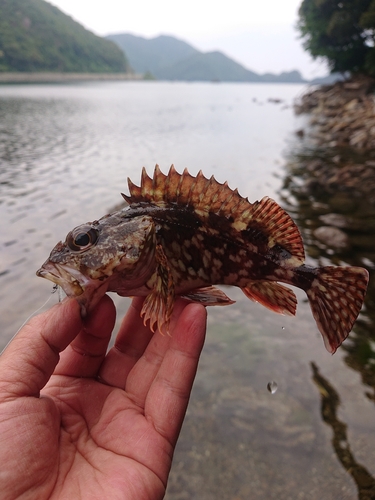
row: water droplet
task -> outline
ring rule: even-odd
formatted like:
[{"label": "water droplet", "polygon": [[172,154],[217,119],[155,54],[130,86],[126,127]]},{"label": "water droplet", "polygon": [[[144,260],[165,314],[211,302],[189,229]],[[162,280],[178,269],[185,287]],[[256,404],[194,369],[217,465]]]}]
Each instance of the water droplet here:
[{"label": "water droplet", "polygon": [[268,391],[272,394],[275,394],[278,388],[278,386],[276,382],[274,381],[272,381],[268,383],[267,386]]}]

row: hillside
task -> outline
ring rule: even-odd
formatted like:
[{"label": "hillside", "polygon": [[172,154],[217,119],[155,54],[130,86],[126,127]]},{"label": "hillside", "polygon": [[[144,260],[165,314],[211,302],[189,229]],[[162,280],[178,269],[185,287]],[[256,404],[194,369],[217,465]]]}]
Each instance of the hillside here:
[{"label": "hillside", "polygon": [[121,50],[125,53],[130,65],[136,73],[145,73],[149,72],[158,78],[163,78],[164,69],[174,65],[176,63],[195,54],[199,54],[199,51],[183,41],[177,39],[173,37],[164,35],[149,39],[125,33],[116,35],[108,35],[106,38],[116,43]]},{"label": "hillside", "polygon": [[257,82],[261,81],[260,76],[253,72],[246,69],[217,50],[213,52],[203,53],[199,52],[164,69],[163,73],[163,77],[169,80],[204,81],[220,81]]},{"label": "hillside", "polygon": [[110,35],[105,38],[116,43],[125,53],[132,68],[138,73],[150,73],[159,80],[210,81],[268,82],[296,82],[300,83],[304,81],[298,71],[284,72],[279,75],[269,73],[261,75],[247,69],[221,52],[217,51],[205,53],[199,51],[187,43],[174,37],[163,35],[149,39],[124,33]]},{"label": "hillside", "polygon": [[87,30],[81,25],[52,5],[42,0],[0,0],[0,72],[33,72],[43,71],[76,72],[124,72],[129,71],[129,66],[122,51],[113,43],[97,36]]}]

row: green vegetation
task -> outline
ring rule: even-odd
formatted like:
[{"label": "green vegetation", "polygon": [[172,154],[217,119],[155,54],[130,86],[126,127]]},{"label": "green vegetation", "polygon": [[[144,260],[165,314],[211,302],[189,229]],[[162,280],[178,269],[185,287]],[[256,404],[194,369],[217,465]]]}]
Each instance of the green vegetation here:
[{"label": "green vegetation", "polygon": [[52,5],[42,0],[0,0],[0,72],[36,72],[40,71],[77,72],[125,72],[129,70],[129,66],[123,53],[116,45],[109,41],[101,38],[88,31],[81,25]]},{"label": "green vegetation", "polygon": [[341,72],[362,73],[375,76],[375,0],[303,0],[299,10],[299,18],[298,27],[304,40],[304,47],[314,58],[321,57],[326,59],[332,72]]}]

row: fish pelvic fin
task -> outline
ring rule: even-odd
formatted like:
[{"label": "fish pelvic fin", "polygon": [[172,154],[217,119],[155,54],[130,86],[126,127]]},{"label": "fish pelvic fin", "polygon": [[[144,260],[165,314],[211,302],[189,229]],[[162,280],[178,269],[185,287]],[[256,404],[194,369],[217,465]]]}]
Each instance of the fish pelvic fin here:
[{"label": "fish pelvic fin", "polygon": [[154,280],[152,292],[146,296],[141,312],[141,316],[143,317],[144,325],[149,321],[151,331],[154,332],[157,328],[160,333],[169,333],[169,326],[170,320],[173,310],[175,297],[174,288],[174,284],[172,274],[168,262],[161,245],[156,245],[155,257],[157,264],[155,273],[152,279]]},{"label": "fish pelvic fin", "polygon": [[312,280],[310,288],[306,290],[313,316],[322,335],[326,349],[333,355],[337,349],[348,336],[359,313],[362,307],[367,287],[369,276],[367,270],[357,267],[334,267],[328,266],[318,270],[316,277]]},{"label": "fish pelvic fin", "polygon": [[246,287],[242,288],[243,293],[250,299],[261,304],[274,312],[286,315],[295,315],[297,302],[296,296],[292,290],[276,282],[264,281],[260,280],[258,281],[251,281]]},{"label": "fish pelvic fin", "polygon": [[192,290],[187,293],[182,295],[182,297],[191,301],[194,302],[200,303],[205,306],[213,306],[218,305],[222,306],[234,304],[235,302],[228,297],[223,291],[213,286],[203,287]]}]

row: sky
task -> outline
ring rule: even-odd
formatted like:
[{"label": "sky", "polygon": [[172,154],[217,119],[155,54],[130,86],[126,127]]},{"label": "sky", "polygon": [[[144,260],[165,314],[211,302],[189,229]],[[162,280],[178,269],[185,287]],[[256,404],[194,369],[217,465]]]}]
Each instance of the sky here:
[{"label": "sky", "polygon": [[129,33],[150,38],[161,34],[174,36],[192,45],[197,49],[206,52],[218,49],[247,68],[259,73],[271,72],[276,73],[297,69],[308,79],[328,74],[327,66],[322,62],[313,60],[303,49],[296,26],[298,18],[298,9],[302,0],[227,0],[222,2],[215,0],[191,0],[183,2],[174,0],[101,0],[50,0],[50,2],[88,29],[101,36],[117,33]]}]

